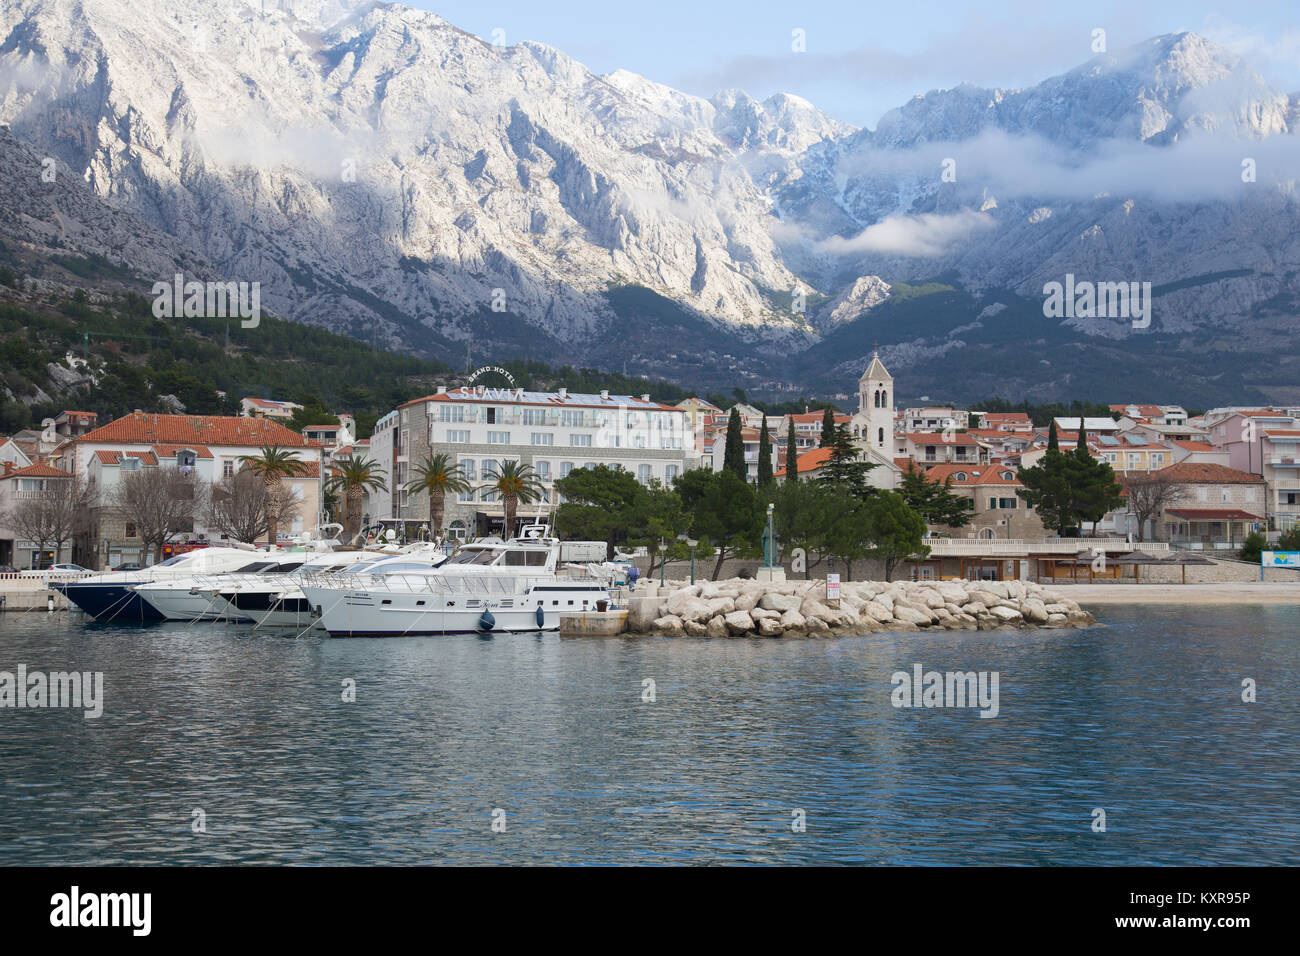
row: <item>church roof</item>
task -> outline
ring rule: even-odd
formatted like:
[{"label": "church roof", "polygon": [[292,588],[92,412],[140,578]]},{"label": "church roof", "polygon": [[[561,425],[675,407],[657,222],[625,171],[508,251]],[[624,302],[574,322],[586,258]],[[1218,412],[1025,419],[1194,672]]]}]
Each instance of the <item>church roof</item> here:
[{"label": "church roof", "polygon": [[893,380],[890,374],[885,368],[879,358],[878,351],[873,351],[872,359],[861,379],[892,382]]}]

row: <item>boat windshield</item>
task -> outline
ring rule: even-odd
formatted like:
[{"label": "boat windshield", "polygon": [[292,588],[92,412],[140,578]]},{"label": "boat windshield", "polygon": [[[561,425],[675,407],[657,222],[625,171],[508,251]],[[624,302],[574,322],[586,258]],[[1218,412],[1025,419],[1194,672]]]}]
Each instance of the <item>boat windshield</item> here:
[{"label": "boat windshield", "polygon": [[235,573],[254,573],[262,571],[270,567],[274,566],[275,562],[263,561],[259,561],[240,567]]},{"label": "boat windshield", "polygon": [[464,549],[445,563],[457,565],[472,565],[485,566],[493,564],[498,556],[499,552],[491,549]]}]

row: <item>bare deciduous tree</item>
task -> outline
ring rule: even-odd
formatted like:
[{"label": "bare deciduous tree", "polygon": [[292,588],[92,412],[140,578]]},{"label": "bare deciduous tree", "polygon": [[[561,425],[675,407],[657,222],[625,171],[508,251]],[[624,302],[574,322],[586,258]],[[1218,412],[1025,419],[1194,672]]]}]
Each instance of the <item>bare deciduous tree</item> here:
[{"label": "bare deciduous tree", "polygon": [[173,534],[190,529],[196,516],[202,513],[205,494],[202,482],[191,474],[183,474],[177,469],[161,467],[146,467],[122,475],[107,502],[108,510],[121,520],[135,524],[137,535],[144,545],[152,549],[156,559],[161,559],[162,547]]},{"label": "bare deciduous tree", "polygon": [[1169,506],[1176,504],[1182,495],[1182,488],[1176,482],[1156,471],[1145,475],[1125,478],[1123,484],[1127,493],[1128,509],[1137,521],[1137,541],[1144,541],[1145,526],[1147,521],[1154,519]]},{"label": "bare deciduous tree", "polygon": [[250,469],[242,469],[237,473],[214,484],[208,497],[207,522],[210,527],[233,540],[246,543],[254,543],[267,532],[272,522],[277,526],[291,522],[297,514],[301,503],[291,487],[281,484],[268,486],[260,475]]}]

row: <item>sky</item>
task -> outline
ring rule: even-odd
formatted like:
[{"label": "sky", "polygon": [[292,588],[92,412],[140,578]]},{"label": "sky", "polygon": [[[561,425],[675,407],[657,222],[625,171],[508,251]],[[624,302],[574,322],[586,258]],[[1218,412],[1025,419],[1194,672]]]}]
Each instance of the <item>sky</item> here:
[{"label": "sky", "polygon": [[881,115],[919,93],[964,82],[1007,88],[1025,87],[1070,69],[1093,57],[1094,31],[1104,29],[1106,48],[1112,51],[1157,35],[1190,29],[1239,52],[1269,83],[1289,93],[1300,90],[1300,10],[1297,0],[1254,0],[1244,3],[1163,0],[1061,4],[1054,0],[983,0],[978,5],[918,0],[882,4],[848,0],[784,0],[661,0],[628,6],[615,0],[507,0],[403,0],[406,5],[431,10],[456,26],[490,41],[499,36],[509,45],[531,39],[558,48],[600,74],[622,68],[690,93],[706,96],[733,86],[761,99],[778,92],[798,94],[842,122],[874,128]]}]

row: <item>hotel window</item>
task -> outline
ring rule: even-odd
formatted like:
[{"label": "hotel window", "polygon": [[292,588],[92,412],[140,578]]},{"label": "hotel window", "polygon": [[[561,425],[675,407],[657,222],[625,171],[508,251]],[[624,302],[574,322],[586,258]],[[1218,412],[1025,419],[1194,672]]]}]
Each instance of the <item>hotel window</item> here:
[{"label": "hotel window", "polygon": [[650,465],[646,464],[643,464],[638,466],[638,481],[643,484],[649,484],[652,476],[652,470]]},{"label": "hotel window", "polygon": [[521,411],[521,423],[525,425],[545,425],[545,409],[541,408],[523,408]]},{"label": "hotel window", "polygon": [[592,443],[592,436],[588,434],[571,434],[569,440],[570,447],[591,447]]},{"label": "hotel window", "polygon": [[576,410],[566,409],[561,412],[561,424],[566,427],[585,427],[586,423],[583,410]]},{"label": "hotel window", "polygon": [[550,471],[550,461],[541,460],[534,463],[534,469],[539,479],[544,482],[548,482],[551,476]]},{"label": "hotel window", "polygon": [[567,478],[575,466],[572,461],[564,461],[560,463],[559,470],[559,474],[560,478]]},{"label": "hotel window", "polygon": [[[467,481],[472,482],[475,480],[475,462],[471,459],[467,459],[460,462],[461,471],[463,476]],[[462,502],[469,502],[473,500],[473,489],[458,493],[458,500]]]},{"label": "hotel window", "polygon": [[537,446],[552,446],[554,442],[554,433],[537,433],[535,432],[531,434],[531,444]]},{"label": "hotel window", "polygon": [[487,443],[492,444],[510,444],[510,433],[506,431],[487,431]]},{"label": "hotel window", "polygon": [[487,424],[494,424],[500,422],[501,418],[500,410],[495,407],[486,407],[485,412],[486,417],[485,420]]},{"label": "hotel window", "polygon": [[461,423],[465,421],[465,407],[457,405],[453,406],[444,405],[440,409],[440,417],[443,422]]},{"label": "hotel window", "polygon": [[449,429],[446,434],[446,439],[448,443],[469,443],[470,439],[470,430],[455,430]]},{"label": "hotel window", "polygon": [[671,484],[676,479],[678,472],[678,466],[674,465],[667,465],[665,468],[665,482]]},{"label": "hotel window", "polygon": [[489,481],[495,478],[498,474],[498,465],[495,460],[490,459],[482,461],[481,473],[483,481]]}]

